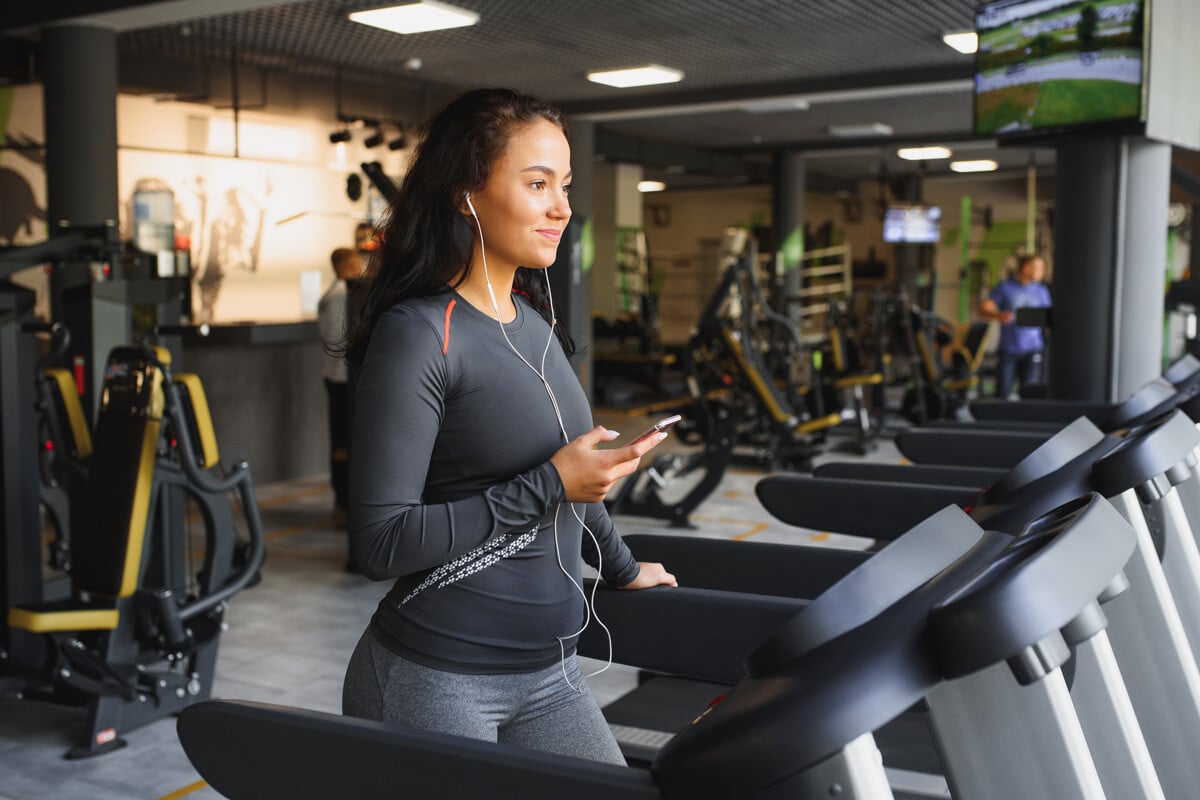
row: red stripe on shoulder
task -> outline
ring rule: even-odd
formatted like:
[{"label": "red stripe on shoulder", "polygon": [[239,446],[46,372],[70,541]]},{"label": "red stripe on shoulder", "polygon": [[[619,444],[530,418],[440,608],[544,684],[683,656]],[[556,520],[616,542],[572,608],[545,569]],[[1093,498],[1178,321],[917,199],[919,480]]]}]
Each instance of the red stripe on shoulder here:
[{"label": "red stripe on shoulder", "polygon": [[451,298],[446,309],[444,321],[443,356],[447,353],[450,340],[451,320],[451,316],[456,303],[456,298]]}]

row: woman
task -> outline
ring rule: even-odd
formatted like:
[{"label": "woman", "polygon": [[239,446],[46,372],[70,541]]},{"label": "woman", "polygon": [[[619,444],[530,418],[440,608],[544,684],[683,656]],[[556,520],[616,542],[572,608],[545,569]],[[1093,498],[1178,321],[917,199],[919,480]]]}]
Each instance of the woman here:
[{"label": "woman", "polygon": [[624,761],[575,660],[575,640],[589,614],[580,584],[581,555],[612,585],[633,589],[676,583],[660,564],[639,564],[623,544],[601,502],[607,490],[666,435],[615,449],[595,449],[618,435],[592,424],[588,403],[566,357],[574,349],[567,332],[554,321],[546,276],[569,216],[570,150],[560,112],[534,99],[508,90],[476,90],[458,97],[431,121],[402,185],[348,332],[347,353],[360,364],[355,400],[350,525],[355,562],[369,578],[396,580],[363,635],[347,670],[342,703],[346,714],[620,764]]}]

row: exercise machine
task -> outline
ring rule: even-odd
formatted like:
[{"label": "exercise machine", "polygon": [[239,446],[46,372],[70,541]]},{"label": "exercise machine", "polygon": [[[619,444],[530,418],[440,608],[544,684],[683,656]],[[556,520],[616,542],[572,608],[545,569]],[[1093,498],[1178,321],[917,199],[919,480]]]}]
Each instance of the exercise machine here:
[{"label": "exercise machine", "polygon": [[[209,697],[227,601],[251,582],[263,557],[263,536],[249,467],[243,463],[222,471],[206,400],[196,375],[171,377],[169,352],[164,349],[117,348],[107,360],[84,497],[86,527],[71,530],[68,597],[48,600],[31,579],[16,582],[28,592],[24,597],[10,595],[6,606],[2,692],[86,707],[87,739],[67,752],[71,759],[100,754],[124,746],[121,733]],[[229,493],[236,494],[251,546],[248,553],[237,553],[238,535]],[[203,535],[194,538],[180,522],[190,504],[203,521]],[[4,530],[9,551],[15,543],[40,540],[40,530]]]},{"label": "exercise machine", "polygon": [[[407,791],[427,799],[471,796],[485,791],[499,797],[656,798],[745,798],[752,800],[798,797],[892,798],[870,732],[927,696],[945,711],[937,718],[953,761],[949,775],[958,797],[983,799],[1005,797],[1101,798],[1105,795],[1066,692],[1058,658],[1040,658],[1040,671],[1021,667],[1036,654],[1065,652],[1055,644],[1081,638],[1073,625],[1116,578],[1133,544],[1127,527],[1096,498],[1087,498],[1043,519],[1018,540],[974,530],[975,540],[963,555],[927,582],[861,597],[852,584],[831,603],[812,604],[795,614],[746,659],[750,670],[721,703],[710,705],[669,741],[645,772],[333,715],[246,702],[214,701],[188,708],[179,716],[179,737],[194,766],[215,789],[233,800],[279,794],[301,799],[346,794],[367,798],[394,796],[396,774],[403,775]],[[1033,590],[1045,601],[1042,609],[1003,629],[993,621],[1012,616],[1012,605]],[[1018,745],[1045,768],[1022,770],[985,752]],[[661,588],[628,595],[673,598],[678,590]],[[711,601],[736,604],[747,598],[716,592]],[[1053,580],[1069,569],[1078,581]]]}]

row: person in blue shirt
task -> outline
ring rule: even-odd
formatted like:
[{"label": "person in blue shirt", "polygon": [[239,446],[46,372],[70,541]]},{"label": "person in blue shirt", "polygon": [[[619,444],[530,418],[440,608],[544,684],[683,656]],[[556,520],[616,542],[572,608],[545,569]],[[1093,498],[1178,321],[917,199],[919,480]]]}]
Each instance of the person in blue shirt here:
[{"label": "person in blue shirt", "polygon": [[1039,382],[1044,346],[1042,327],[1015,325],[1015,318],[1018,308],[1047,308],[1051,306],[1051,297],[1048,289],[1042,281],[1045,275],[1046,265],[1041,257],[1035,254],[1022,256],[1019,260],[1015,278],[1007,279],[994,288],[980,304],[979,311],[984,318],[1001,322],[1001,333],[998,354],[996,397],[1007,398],[1013,388],[1014,380],[1019,378],[1022,387]]}]

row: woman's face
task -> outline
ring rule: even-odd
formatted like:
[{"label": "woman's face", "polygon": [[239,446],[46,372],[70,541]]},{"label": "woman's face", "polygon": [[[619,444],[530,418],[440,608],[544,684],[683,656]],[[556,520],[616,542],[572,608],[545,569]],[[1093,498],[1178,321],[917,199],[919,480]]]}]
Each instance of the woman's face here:
[{"label": "woman's face", "polygon": [[503,152],[492,165],[488,179],[482,188],[470,196],[481,227],[489,266],[544,268],[555,262],[559,241],[571,214],[567,193],[571,178],[569,145],[561,129],[546,119],[514,129]]}]

